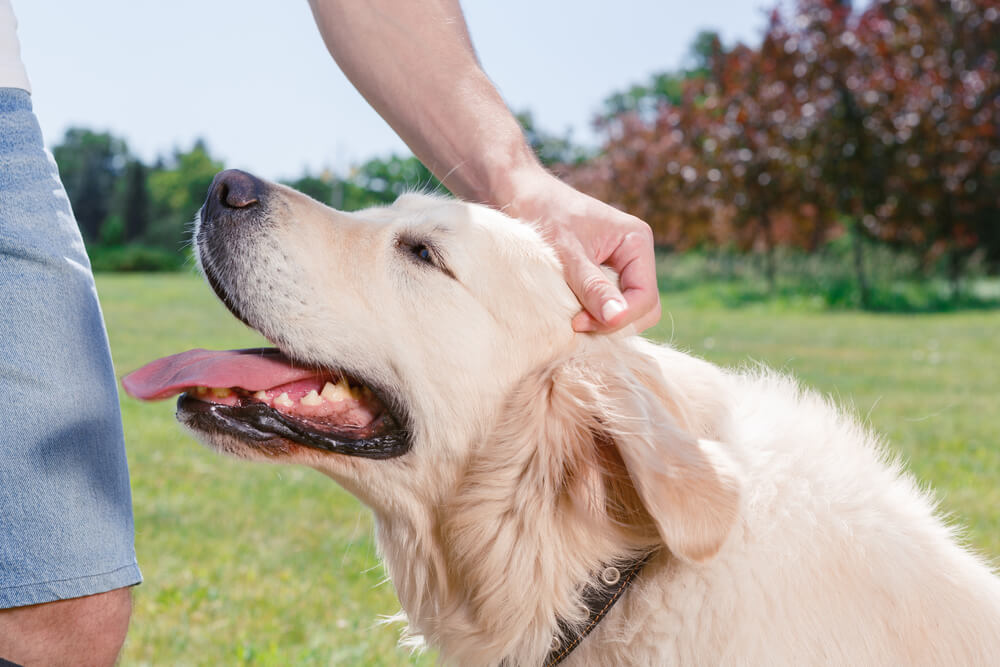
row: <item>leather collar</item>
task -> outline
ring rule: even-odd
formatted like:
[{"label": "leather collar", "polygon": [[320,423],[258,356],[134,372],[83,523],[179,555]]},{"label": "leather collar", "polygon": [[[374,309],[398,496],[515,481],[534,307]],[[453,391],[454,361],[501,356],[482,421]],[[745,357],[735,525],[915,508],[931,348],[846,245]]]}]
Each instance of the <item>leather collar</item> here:
[{"label": "leather collar", "polygon": [[552,667],[562,662],[582,641],[587,635],[591,633],[621,597],[656,551],[651,551],[639,558],[625,563],[620,566],[609,566],[602,569],[597,579],[598,584],[589,586],[584,590],[581,601],[589,613],[587,620],[578,631],[574,631],[574,627],[562,619],[558,619],[559,633],[553,639],[553,647],[543,663],[544,667]]}]

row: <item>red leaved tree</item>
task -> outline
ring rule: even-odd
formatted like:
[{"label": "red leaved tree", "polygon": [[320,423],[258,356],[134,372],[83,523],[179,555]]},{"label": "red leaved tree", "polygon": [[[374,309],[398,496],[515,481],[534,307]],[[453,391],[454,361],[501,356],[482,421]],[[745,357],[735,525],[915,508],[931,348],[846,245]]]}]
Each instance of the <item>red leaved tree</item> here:
[{"label": "red leaved tree", "polygon": [[1000,255],[1000,0],[876,0],[862,11],[855,11],[848,0],[798,0],[789,16],[773,11],[760,47],[738,46],[725,53],[716,39],[703,36],[699,45],[705,63],[694,75],[668,78],[672,85],[634,89],[670,91],[652,107],[647,96],[631,110],[601,117],[606,138],[600,155],[569,173],[573,183],[649,221],[659,242],[681,249],[704,243],[767,251],[769,279],[774,282],[773,248],[782,244],[814,249],[847,222],[862,305],[870,304],[863,249],[869,239],[917,250],[927,264],[947,255],[955,283],[967,258],[977,251],[996,267]]}]

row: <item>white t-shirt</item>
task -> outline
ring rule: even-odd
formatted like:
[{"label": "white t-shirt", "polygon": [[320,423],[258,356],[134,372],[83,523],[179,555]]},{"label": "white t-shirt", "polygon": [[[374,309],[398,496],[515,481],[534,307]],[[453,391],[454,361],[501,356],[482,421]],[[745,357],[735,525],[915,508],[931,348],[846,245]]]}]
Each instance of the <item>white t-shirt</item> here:
[{"label": "white t-shirt", "polygon": [[16,32],[17,22],[11,5],[10,0],[0,0],[0,87],[20,88],[30,92],[30,86],[26,71],[20,57],[20,47]]}]

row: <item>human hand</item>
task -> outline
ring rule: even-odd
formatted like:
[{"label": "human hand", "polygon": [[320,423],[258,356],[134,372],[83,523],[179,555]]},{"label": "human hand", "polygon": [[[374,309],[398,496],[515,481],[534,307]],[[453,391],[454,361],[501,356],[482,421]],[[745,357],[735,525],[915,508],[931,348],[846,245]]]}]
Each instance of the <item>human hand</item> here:
[{"label": "human hand", "polygon": [[[579,332],[612,332],[633,323],[640,332],[660,321],[661,309],[656,279],[652,232],[645,222],[578,191],[540,168],[512,177],[508,202],[503,209],[508,215],[536,223],[544,236],[554,247],[563,265],[566,281],[585,308],[572,319],[572,327]],[[600,266],[605,265],[617,271],[621,289],[606,277]]]}]

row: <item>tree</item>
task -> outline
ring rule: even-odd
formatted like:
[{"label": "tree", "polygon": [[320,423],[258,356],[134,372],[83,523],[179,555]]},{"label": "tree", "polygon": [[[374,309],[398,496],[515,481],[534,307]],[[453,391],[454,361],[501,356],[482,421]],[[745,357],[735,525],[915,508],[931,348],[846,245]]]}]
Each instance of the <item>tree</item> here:
[{"label": "tree", "polygon": [[696,94],[703,99],[704,112],[711,116],[707,139],[701,143],[703,158],[718,183],[712,195],[726,194],[736,204],[732,220],[733,239],[741,249],[761,249],[766,259],[766,275],[772,290],[776,281],[774,250],[777,245],[814,246],[824,232],[822,218],[806,219],[805,211],[813,209],[801,206],[802,179],[801,142],[805,135],[804,126],[815,112],[806,104],[796,103],[802,92],[794,80],[795,57],[784,48],[788,32],[778,12],[773,12],[762,45],[757,50],[740,45],[726,53],[719,53],[711,62],[711,77],[692,84]]},{"label": "tree", "polygon": [[[979,248],[991,257],[1000,257],[996,229],[1000,216],[997,148],[1000,123],[1000,76],[997,71],[1000,36],[1000,3],[990,0],[945,2],[941,0],[879,0],[857,15],[844,3],[831,0],[799,0],[798,21],[804,26],[798,41],[805,49],[804,71],[823,120],[811,135],[814,154],[832,194],[831,204],[849,216],[857,266],[864,236],[918,251],[927,265],[946,254],[955,293],[965,259]],[[867,292],[863,274],[858,271],[863,303]]]},{"label": "tree", "polygon": [[642,119],[651,120],[663,105],[676,106],[682,103],[684,95],[683,89],[686,81],[706,76],[711,69],[711,61],[724,51],[719,34],[711,30],[702,30],[696,35],[688,49],[687,59],[691,67],[672,72],[661,72],[653,74],[647,82],[630,85],[626,90],[614,92],[605,99],[598,119],[606,121],[628,113],[637,113]]},{"label": "tree", "polygon": [[148,229],[150,222],[151,204],[148,183],[148,169],[140,160],[132,159],[126,165],[122,179],[124,183],[122,199],[123,239],[124,243],[131,243],[141,239]]},{"label": "tree", "polygon": [[529,111],[523,111],[515,114],[516,118],[521,126],[526,139],[541,163],[547,167],[559,170],[564,165],[575,165],[584,162],[590,155],[583,147],[573,144],[569,130],[564,136],[558,136],[545,131],[537,126],[533,114]]},{"label": "tree", "polygon": [[67,192],[84,239],[90,243],[100,238],[101,227],[111,210],[116,183],[128,159],[129,154],[126,142],[107,132],[97,132],[82,128],[70,128],[66,133],[61,143],[53,147],[53,153],[59,167],[61,179]]},{"label": "tree", "polygon": [[[1000,48],[1000,3],[988,0],[958,2],[881,0],[875,7],[891,47],[885,54],[892,92],[886,123],[896,147],[883,201],[876,211],[876,220],[887,240],[917,242],[927,261],[946,256],[949,276],[956,296],[966,258],[980,250],[994,262],[1000,259],[997,228],[1000,224]],[[907,233],[915,221],[920,233],[914,240]]]},{"label": "tree", "polygon": [[410,191],[444,191],[443,187],[436,177],[414,156],[402,157],[393,155],[387,158],[375,158],[367,161],[352,170],[344,185],[342,199],[339,206],[334,206],[346,210],[356,210],[374,205],[391,203],[400,195]]},{"label": "tree", "polygon": [[755,49],[741,45],[724,52],[716,36],[706,32],[696,41],[699,71],[684,78],[678,103],[661,100],[655,114],[634,111],[598,121],[608,136],[597,165],[604,166],[603,176],[593,169],[577,172],[574,181],[596,193],[594,181],[603,179],[607,185],[600,194],[649,222],[658,241],[681,249],[702,243],[735,247],[742,250],[760,249],[765,253],[768,280],[773,287],[776,273],[773,250],[779,243],[815,247],[827,231],[826,219],[816,214],[817,206],[806,206],[795,197],[801,189],[801,117],[795,97],[803,92],[786,82],[793,78],[794,58],[782,48],[786,29],[775,11],[762,47]]},{"label": "tree", "polygon": [[[872,240],[917,251],[928,265],[945,256],[956,292],[963,265],[976,252],[1000,267],[1000,0],[876,0],[857,12],[847,0],[798,0],[790,17],[775,9],[760,47],[737,46],[725,52],[711,35],[698,36],[694,48],[696,69],[660,75],[652,83],[612,97],[597,122],[606,135],[600,154],[569,176],[577,185],[648,220],[658,242],[682,248],[704,242],[767,250],[770,281],[775,272],[771,250],[779,244],[813,249],[839,232],[843,220],[850,235],[862,306],[870,305],[864,248]],[[663,81],[679,83],[665,95]]]},{"label": "tree", "polygon": [[306,174],[295,180],[286,182],[285,184],[313,198],[320,202],[328,205],[332,204],[334,192],[339,184],[336,180],[329,172],[325,172],[316,177],[307,171]]},{"label": "tree", "polygon": [[189,228],[204,200],[215,174],[223,168],[222,163],[212,158],[204,141],[199,138],[188,151],[176,150],[168,161],[161,161],[148,177],[152,216],[151,222],[143,238],[144,242],[169,250],[179,250],[188,240]]}]

